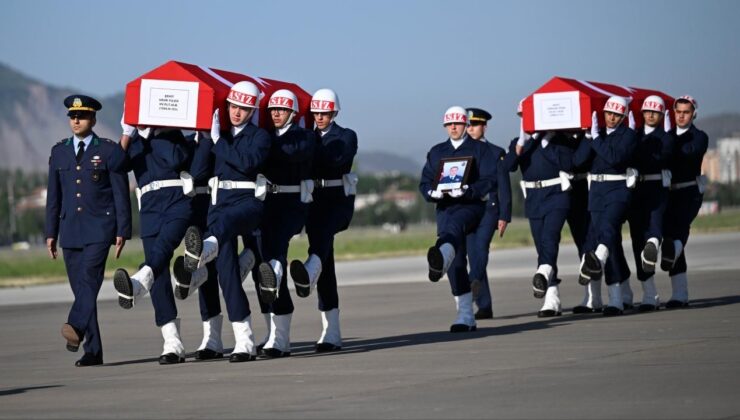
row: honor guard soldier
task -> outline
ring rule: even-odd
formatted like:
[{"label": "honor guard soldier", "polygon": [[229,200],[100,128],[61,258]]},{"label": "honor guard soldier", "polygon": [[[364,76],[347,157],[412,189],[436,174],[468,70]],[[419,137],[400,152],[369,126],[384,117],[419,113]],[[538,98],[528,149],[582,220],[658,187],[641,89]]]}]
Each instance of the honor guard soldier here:
[{"label": "honor guard soldier", "polygon": [[654,280],[654,276],[663,230],[663,221],[668,199],[668,191],[671,181],[670,160],[674,145],[674,141],[670,126],[670,119],[663,100],[660,96],[651,95],[644,100],[641,109],[645,123],[637,133],[639,141],[634,156],[634,165],[639,173],[639,179],[634,191],[634,195],[628,218],[638,280],[642,283],[643,297],[638,310],[642,312],[657,310],[660,302]]},{"label": "honor guard soldier", "polygon": [[563,313],[559,293],[559,283],[557,262],[562,229],[567,218],[570,206],[570,175],[573,165],[573,150],[569,143],[574,140],[568,135],[551,131],[544,134],[539,133],[529,136],[520,125],[519,137],[511,141],[506,159],[506,165],[511,172],[520,169],[522,173],[520,184],[525,200],[525,215],[528,219],[538,256],[537,269],[532,281],[534,298],[545,298],[543,305],[538,313],[538,317],[548,317],[559,316]]},{"label": "honor guard soldier", "polygon": [[62,327],[62,336],[67,340],[67,349],[76,352],[83,341],[84,355],[75,363],[77,367],[103,364],[103,351],[97,316],[97,297],[103,281],[105,265],[111,245],[116,244],[115,256],[119,257],[126,240],[131,238],[131,213],[128,178],[121,168],[124,159],[122,147],[110,140],[98,137],[93,131],[96,121],[96,113],[102,106],[96,99],[82,95],[71,95],[64,100],[73,136],[57,143],[52,149],[49,161],[45,232],[49,255],[53,259],[57,258],[57,238],[61,248],[74,299],[67,321]]},{"label": "honor guard soldier", "polygon": [[253,276],[256,280],[260,305],[268,327],[267,340],[258,347],[263,357],[274,358],[290,356],[290,326],[294,307],[287,284],[287,257],[290,239],[302,231],[308,216],[309,204],[312,200],[313,183],[311,170],[317,141],[313,131],[304,129],[294,120],[299,110],[298,99],[294,93],[285,88],[273,93],[269,100],[268,107],[274,127],[269,155],[264,167],[264,174],[269,181],[263,219],[260,226],[261,240],[259,264]]},{"label": "honor guard soldier", "polygon": [[159,359],[159,364],[172,364],[184,362],[185,351],[179,332],[180,323],[172,289],[169,266],[175,250],[182,240],[191,218],[191,198],[186,195],[185,179],[180,174],[189,168],[191,150],[185,138],[179,129],[150,127],[137,129],[126,123],[121,119],[122,133],[121,145],[126,152],[128,169],[133,171],[137,182],[136,197],[140,215],[141,236],[145,260],[137,272],[131,275],[123,268],[118,268],[114,274],[114,285],[118,293],[118,303],[124,309],[134,308],[135,301],[150,292],[155,314],[155,324],[160,328],[164,340],[163,351]]},{"label": "honor guard soldier", "polygon": [[[443,124],[449,136],[447,140],[432,147],[427,155],[426,163],[422,171],[419,189],[426,201],[436,204],[437,238],[435,245],[429,248],[427,256],[430,281],[437,282],[444,274],[448,272],[452,293],[456,302],[457,316],[450,328],[452,333],[475,331],[477,327],[473,311],[473,299],[465,261],[466,257],[466,235],[474,231],[484,216],[487,200],[497,179],[497,157],[492,156],[490,148],[483,142],[472,140],[465,132],[469,117],[463,107],[453,106],[446,111],[443,118]],[[452,189],[441,189],[441,179],[444,172],[444,160],[454,162],[459,159],[461,163],[466,161],[468,174],[464,183]],[[449,276],[451,270],[456,271]]]},{"label": "honor guard soldier", "polygon": [[675,100],[673,108],[677,127],[672,133],[675,139],[675,145],[669,168],[672,174],[671,188],[669,193],[668,204],[664,217],[664,234],[661,249],[661,269],[668,271],[671,278],[672,290],[671,299],[665,304],[666,308],[683,308],[689,306],[688,288],[687,284],[685,248],[689,236],[690,226],[702,205],[703,195],[707,180],[701,173],[701,164],[708,145],[708,135],[693,124],[698,107],[696,100],[687,94]]},{"label": "honor guard soldier", "polygon": [[[211,261],[193,273],[187,272],[184,268],[184,256],[178,256],[173,264],[173,273],[175,277],[175,287],[174,294],[177,299],[184,300],[197,290],[199,291],[199,305],[203,329],[203,339],[195,354],[195,360],[210,360],[223,358],[222,328],[223,318],[221,311],[218,280],[215,261]],[[189,166],[189,173],[180,173],[188,184],[184,189],[187,195],[192,196],[192,215],[189,225],[194,225],[203,230],[207,230],[207,216],[211,198],[208,181],[213,173],[215,159],[211,151],[213,143],[210,139],[202,137],[197,131],[192,137],[188,139],[188,144],[192,150],[193,159]]]},{"label": "honor guard soldier", "polygon": [[490,113],[482,109],[476,108],[467,108],[468,120],[467,134],[470,138],[483,142],[490,150],[492,161],[496,163],[496,181],[489,195],[483,217],[476,230],[467,236],[466,241],[470,271],[469,275],[473,297],[478,308],[474,319],[493,319],[492,298],[487,273],[490,245],[495,231],[497,230],[502,238],[507,226],[511,221],[511,190],[509,172],[502,161],[507,151],[487,141],[485,137],[488,121],[492,118]]},{"label": "honor guard soldier", "polygon": [[239,262],[237,237],[250,235],[259,225],[263,211],[263,203],[267,185],[266,180],[260,172],[267,158],[270,148],[270,138],[268,133],[250,122],[259,102],[260,90],[253,82],[243,81],[234,84],[227,96],[230,130],[221,132],[217,108],[214,114],[210,134],[202,132],[213,141],[212,152],[215,156],[214,175],[209,181],[211,192],[211,205],[208,212],[208,228],[204,233],[196,226],[189,227],[185,235],[184,269],[191,273],[215,259],[218,277],[235,337],[235,347],[229,358],[229,362],[245,362],[256,359],[256,351],[251,324],[251,313],[248,300],[243,288]]},{"label": "honor guard soldier", "polygon": [[312,97],[310,109],[315,120],[317,145],[314,152],[313,173],[315,182],[312,202],[310,206],[306,228],[309,244],[309,258],[303,263],[297,260],[291,261],[290,272],[296,288],[296,294],[301,297],[307,297],[315,285],[318,295],[318,308],[321,313],[323,329],[321,335],[316,344],[316,352],[328,352],[341,350],[342,343],[339,319],[338,293],[334,257],[334,238],[336,234],[347,229],[353,216],[357,177],[351,170],[358,147],[357,135],[353,130],[341,127],[335,121],[341,106],[336,93],[330,89],[319,89]]},{"label": "honor guard soldier", "polygon": [[590,172],[588,176],[589,188],[589,210],[592,217],[585,252],[581,262],[579,282],[585,286],[590,281],[596,281],[604,277],[608,288],[609,303],[603,312],[605,316],[621,315],[624,309],[622,292],[620,284],[628,279],[630,275],[622,247],[621,227],[626,218],[632,195],[632,189],[637,181],[638,172],[630,166],[638,141],[636,133],[622,123],[628,112],[628,102],[624,97],[612,96],[605,102],[604,111],[606,130],[599,130],[596,110],[592,115],[592,127],[585,135],[586,141],[581,143],[574,157],[574,164],[579,166],[588,165]]}]

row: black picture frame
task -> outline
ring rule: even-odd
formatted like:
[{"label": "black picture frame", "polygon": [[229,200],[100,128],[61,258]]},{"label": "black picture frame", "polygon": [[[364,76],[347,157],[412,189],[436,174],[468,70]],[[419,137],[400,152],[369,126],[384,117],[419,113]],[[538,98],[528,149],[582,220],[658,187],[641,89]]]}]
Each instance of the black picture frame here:
[{"label": "black picture frame", "polygon": [[441,192],[462,188],[466,183],[470,173],[473,161],[473,156],[465,156],[461,157],[456,157],[444,158],[439,161],[437,172],[437,176],[434,185],[434,189]]}]

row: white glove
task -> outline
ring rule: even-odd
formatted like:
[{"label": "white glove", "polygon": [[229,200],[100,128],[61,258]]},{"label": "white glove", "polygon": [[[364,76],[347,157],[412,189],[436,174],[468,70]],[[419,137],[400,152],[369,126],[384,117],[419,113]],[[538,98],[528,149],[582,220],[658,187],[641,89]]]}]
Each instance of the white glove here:
[{"label": "white glove", "polygon": [[633,130],[635,130],[636,126],[636,123],[634,117],[633,112],[630,110],[628,114],[628,127]]},{"label": "white glove", "polygon": [[214,111],[210,135],[210,137],[215,145],[220,138],[220,129],[219,112],[218,108]]},{"label": "white glove", "polygon": [[448,191],[447,194],[451,197],[456,198],[461,197],[464,193],[463,189],[459,188],[458,188]]},{"label": "white glove", "polygon": [[672,129],[670,117],[670,113],[667,109],[665,112],[664,119],[664,130],[667,134]]},{"label": "white glove", "polygon": [[519,136],[516,144],[519,146],[524,146],[526,143],[530,138],[530,136],[524,132],[523,127],[523,119],[520,119],[520,127]]},{"label": "white glove", "polygon": [[148,139],[152,131],[151,127],[147,127],[139,126],[137,129],[139,136],[140,136],[145,139]]},{"label": "white glove", "polygon": [[440,199],[443,197],[443,193],[441,191],[437,190],[430,190],[428,193],[429,196],[434,199]]},{"label": "white glove", "polygon": [[598,117],[596,111],[593,111],[592,116],[592,125],[590,131],[585,134],[585,137],[589,139],[593,139],[598,137],[599,135]]},{"label": "white glove", "polygon": [[546,148],[549,144],[549,141],[555,136],[555,132],[553,131],[548,131],[545,135],[541,142],[542,148]]},{"label": "white glove", "polygon": [[120,123],[122,130],[122,134],[129,137],[133,136],[134,132],[137,129],[133,126],[129,125],[124,122],[124,116],[123,113],[121,119]]}]

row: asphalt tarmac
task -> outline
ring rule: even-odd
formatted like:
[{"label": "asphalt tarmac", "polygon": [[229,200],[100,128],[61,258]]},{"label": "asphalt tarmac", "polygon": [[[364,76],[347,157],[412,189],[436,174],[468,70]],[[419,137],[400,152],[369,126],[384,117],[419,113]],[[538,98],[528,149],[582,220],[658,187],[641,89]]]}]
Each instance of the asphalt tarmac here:
[{"label": "asphalt tarmac", "polygon": [[[342,263],[338,265],[343,351],[330,354],[315,354],[312,347],[322,328],[314,294],[305,299],[294,297],[291,358],[232,364],[225,360],[198,363],[191,357],[182,365],[160,366],[157,361],[163,343],[148,298],[129,311],[118,308],[110,280],[106,282],[98,302],[106,365],[84,368],[73,366],[80,354],[67,353],[59,330],[66,318],[71,294],[66,285],[0,290],[0,418],[551,418],[740,418],[740,285],[740,233],[694,236],[687,247],[691,308],[650,313],[627,312],[625,316],[573,315],[569,309],[581,301],[583,288],[576,283],[576,255],[573,246],[563,247],[560,258],[564,315],[542,320],[535,316],[542,303],[531,296],[534,249],[493,251],[489,269],[494,297],[494,320],[479,321],[476,333],[452,334],[447,331],[456,314],[447,279],[434,284],[426,280],[425,259],[420,257]],[[200,344],[201,326],[196,295],[179,304],[183,340],[189,353]],[[670,281],[663,272],[657,275],[658,289],[664,301],[670,297]],[[263,315],[253,312],[253,327],[258,341],[265,334]],[[245,284],[253,311],[259,312],[251,279]],[[223,333],[225,347],[233,347],[233,334],[227,321]],[[640,301],[640,284],[632,280],[636,303]]]}]

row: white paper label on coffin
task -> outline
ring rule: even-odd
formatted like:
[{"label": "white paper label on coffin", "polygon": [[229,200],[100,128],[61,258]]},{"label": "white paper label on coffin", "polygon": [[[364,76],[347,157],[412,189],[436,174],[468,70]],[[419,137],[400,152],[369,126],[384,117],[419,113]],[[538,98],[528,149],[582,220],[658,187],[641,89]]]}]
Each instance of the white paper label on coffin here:
[{"label": "white paper label on coffin", "polygon": [[580,128],[580,111],[579,92],[575,91],[567,92],[545,93],[533,94],[533,101],[535,130],[539,131],[543,130],[573,128]]},{"label": "white paper label on coffin", "polygon": [[199,89],[199,82],[192,82],[146,79],[142,79],[140,90],[139,125],[194,127],[196,124]]}]

